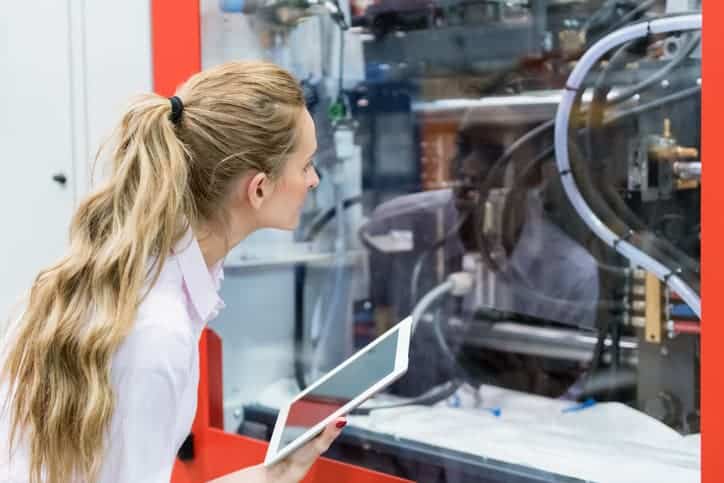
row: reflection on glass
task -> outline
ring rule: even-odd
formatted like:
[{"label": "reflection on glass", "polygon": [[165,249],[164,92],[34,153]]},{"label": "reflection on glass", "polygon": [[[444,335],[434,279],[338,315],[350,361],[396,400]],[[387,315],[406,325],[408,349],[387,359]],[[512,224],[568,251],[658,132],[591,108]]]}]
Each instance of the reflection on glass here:
[{"label": "reflection on glass", "polygon": [[[313,193],[295,240],[309,242],[327,261],[272,275],[297,289],[289,307],[279,307],[280,316],[254,306],[244,290],[267,282],[252,272],[243,292],[246,310],[281,335],[296,327],[293,341],[283,341],[295,350],[278,364],[284,369],[246,389],[253,395],[285,378],[295,387],[326,371],[420,305],[420,301],[455,272],[466,271],[476,282],[465,296],[444,295],[429,307],[411,340],[409,371],[388,390],[406,407],[355,418],[342,449],[333,457],[413,480],[462,483],[508,481],[698,481],[700,417],[700,319],[680,295],[604,241],[586,223],[565,190],[564,180],[574,179],[584,200],[599,220],[617,236],[660,261],[695,291],[699,290],[701,214],[701,36],[699,30],[653,34],[610,48],[582,79],[567,127],[570,170],[559,169],[554,136],[555,118],[571,74],[596,42],[619,29],[641,22],[700,10],[700,0],[408,0],[349,0],[348,23],[353,27],[343,32],[325,15],[288,28],[257,14],[255,21],[273,23],[266,43],[246,42],[248,32],[231,32],[236,17],[223,18],[204,48],[219,54],[247,49],[234,58],[267,58],[289,67],[313,95],[308,106],[316,121],[320,149],[315,163],[325,177]],[[328,390],[296,404],[290,415],[300,432],[348,399]],[[281,14],[290,6],[288,0],[273,0],[264,7]],[[264,334],[253,334],[254,342],[270,344]],[[375,433],[366,439],[359,428]]]}]

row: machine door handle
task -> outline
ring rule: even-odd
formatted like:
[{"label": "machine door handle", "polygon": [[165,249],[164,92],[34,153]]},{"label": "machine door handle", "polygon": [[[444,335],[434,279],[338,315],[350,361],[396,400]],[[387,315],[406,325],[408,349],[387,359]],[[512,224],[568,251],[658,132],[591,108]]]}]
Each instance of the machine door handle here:
[{"label": "machine door handle", "polygon": [[65,186],[67,182],[67,178],[65,174],[61,173],[58,173],[52,176],[52,180],[63,186]]}]

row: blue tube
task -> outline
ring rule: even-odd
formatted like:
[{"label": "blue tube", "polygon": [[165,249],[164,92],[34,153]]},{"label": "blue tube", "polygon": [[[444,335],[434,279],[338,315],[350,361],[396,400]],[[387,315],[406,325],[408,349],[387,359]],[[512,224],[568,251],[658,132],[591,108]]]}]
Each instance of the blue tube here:
[{"label": "blue tube", "polygon": [[567,413],[580,411],[591,407],[596,404],[596,400],[592,398],[589,398],[584,401],[578,404],[565,408],[560,411],[563,413]]},{"label": "blue tube", "polygon": [[220,8],[223,12],[230,13],[240,13],[244,6],[244,0],[220,0],[219,4]]},{"label": "blue tube", "polygon": [[688,305],[684,304],[673,304],[671,307],[671,317],[675,319],[681,318],[690,319],[698,319],[698,318],[692,309]]}]

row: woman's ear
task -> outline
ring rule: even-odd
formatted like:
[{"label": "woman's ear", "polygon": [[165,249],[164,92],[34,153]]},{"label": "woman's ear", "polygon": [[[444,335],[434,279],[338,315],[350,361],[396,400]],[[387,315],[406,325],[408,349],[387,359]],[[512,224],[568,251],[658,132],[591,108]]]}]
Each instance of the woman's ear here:
[{"label": "woman's ear", "polygon": [[273,184],[267,175],[262,172],[258,172],[251,177],[247,186],[247,196],[251,206],[255,209],[259,209],[262,205],[271,195],[274,189]]}]

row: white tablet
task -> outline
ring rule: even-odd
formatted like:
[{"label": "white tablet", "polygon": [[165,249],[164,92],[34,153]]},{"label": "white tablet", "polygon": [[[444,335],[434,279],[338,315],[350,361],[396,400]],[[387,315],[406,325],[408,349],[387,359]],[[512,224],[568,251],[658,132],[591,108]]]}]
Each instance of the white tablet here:
[{"label": "white tablet", "polygon": [[412,319],[408,317],[376,339],[303,391],[284,407],[280,409],[266,456],[264,464],[269,466],[282,459],[322,432],[325,427],[335,419],[348,413],[373,395],[392,383],[407,371]]}]

